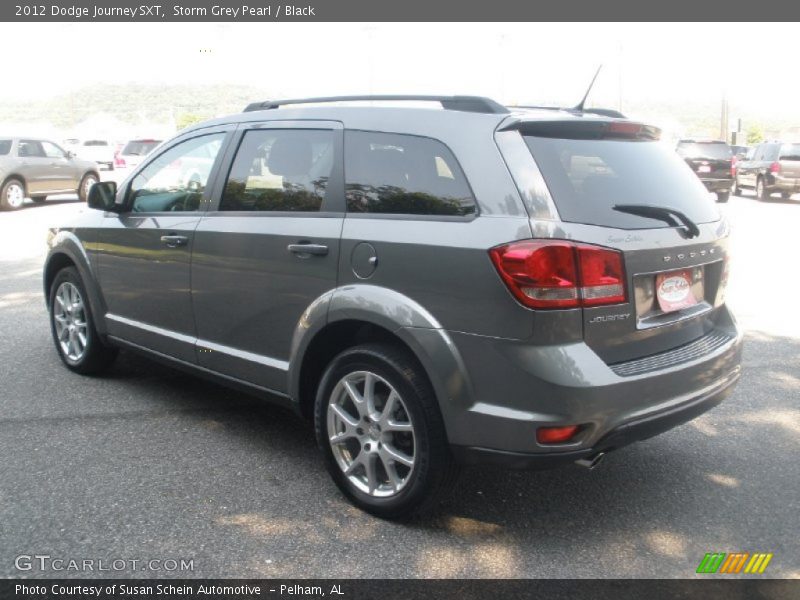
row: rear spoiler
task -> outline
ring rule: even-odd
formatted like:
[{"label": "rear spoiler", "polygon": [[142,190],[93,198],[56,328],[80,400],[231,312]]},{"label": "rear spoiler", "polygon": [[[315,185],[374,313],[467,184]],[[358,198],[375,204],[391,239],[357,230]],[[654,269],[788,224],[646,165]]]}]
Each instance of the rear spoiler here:
[{"label": "rear spoiler", "polygon": [[532,120],[518,119],[501,127],[501,131],[517,130],[523,135],[528,135],[540,137],[593,140],[610,139],[638,140],[647,141],[659,140],[661,136],[661,128],[639,122],[616,120],[582,120],[578,119],[550,120]]}]

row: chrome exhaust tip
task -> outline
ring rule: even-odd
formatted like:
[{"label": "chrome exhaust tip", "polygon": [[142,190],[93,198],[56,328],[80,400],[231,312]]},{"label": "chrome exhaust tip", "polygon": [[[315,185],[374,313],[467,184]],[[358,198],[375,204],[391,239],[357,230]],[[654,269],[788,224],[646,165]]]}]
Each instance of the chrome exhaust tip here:
[{"label": "chrome exhaust tip", "polygon": [[604,452],[600,452],[596,454],[585,458],[576,460],[575,463],[580,466],[591,470],[599,465],[603,459],[606,453]]}]

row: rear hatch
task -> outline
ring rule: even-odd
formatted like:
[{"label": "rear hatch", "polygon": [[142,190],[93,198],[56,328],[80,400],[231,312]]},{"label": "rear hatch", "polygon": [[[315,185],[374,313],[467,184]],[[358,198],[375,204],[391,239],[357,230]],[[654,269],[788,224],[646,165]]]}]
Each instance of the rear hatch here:
[{"label": "rear hatch", "polygon": [[723,142],[712,141],[712,142],[681,141],[676,148],[677,152],[701,179],[731,179],[733,154],[730,146]]},{"label": "rear hatch", "polygon": [[781,146],[779,158],[780,166],[780,174],[785,178],[795,180],[795,185],[800,184],[800,143],[788,143]]},{"label": "rear hatch", "polygon": [[[613,365],[662,353],[715,334],[719,309],[724,302],[727,257],[727,226],[701,182],[687,170],[672,148],[658,140],[660,132],[654,128],[616,120],[603,123],[564,121],[514,125],[535,161],[539,173],[527,180],[539,179],[547,185],[521,191],[529,206],[534,237],[562,239],[617,250],[621,258],[624,297],[605,304],[594,299],[582,302],[584,340],[606,362]],[[578,251],[576,258],[579,281],[603,281],[596,262],[586,274]],[[555,214],[549,219],[541,219],[541,197],[544,193]],[[588,287],[581,287],[585,299]]]}]

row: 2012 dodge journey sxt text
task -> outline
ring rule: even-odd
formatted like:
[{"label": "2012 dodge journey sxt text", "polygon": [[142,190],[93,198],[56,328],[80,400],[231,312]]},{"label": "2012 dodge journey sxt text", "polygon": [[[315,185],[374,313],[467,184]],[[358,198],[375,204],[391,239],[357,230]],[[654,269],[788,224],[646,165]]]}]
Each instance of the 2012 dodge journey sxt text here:
[{"label": "2012 dodge journey sxt text", "polygon": [[51,232],[44,281],[56,349],[66,366],[79,373],[97,373],[111,363],[118,347],[135,350],[289,405],[314,422],[318,442],[334,481],[357,506],[383,517],[400,517],[430,507],[453,483],[459,464],[489,461],[513,467],[543,467],[574,461],[591,467],[604,453],[683,423],[720,402],[740,375],[741,336],[725,303],[728,225],[698,179],[672,149],[658,141],[660,130],[606,110],[509,109],[483,97],[378,97],[371,100],[428,100],[442,107],[347,106],[338,98],[256,103],[240,114],[199,124],[158,147],[120,186],[100,182],[89,191],[90,210]]}]

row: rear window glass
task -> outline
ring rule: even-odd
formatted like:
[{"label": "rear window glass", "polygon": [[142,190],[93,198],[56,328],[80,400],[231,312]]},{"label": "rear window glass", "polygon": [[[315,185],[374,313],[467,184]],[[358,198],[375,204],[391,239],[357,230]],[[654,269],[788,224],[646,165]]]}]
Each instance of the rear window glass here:
[{"label": "rear window glass", "polygon": [[86,146],[107,146],[109,145],[107,141],[99,140],[86,140],[83,145]]},{"label": "rear window glass", "polygon": [[732,152],[731,147],[723,143],[701,143],[694,142],[690,143],[682,142],[677,145],[677,153],[683,157],[703,158],[710,159],[726,159],[732,157]]},{"label": "rear window glass", "polygon": [[9,154],[11,147],[11,140],[7,139],[0,139],[0,155],[5,155]]},{"label": "rear window glass", "polygon": [[150,141],[131,141],[126,144],[121,153],[125,155],[140,156],[144,156],[148,154],[161,143],[159,141],[154,140]]},{"label": "rear window glass", "polygon": [[348,212],[420,215],[464,216],[476,213],[476,205],[464,175],[450,150],[442,143],[434,139],[408,135],[355,131],[347,131],[345,138],[345,167],[347,208]]},{"label": "rear window glass", "polygon": [[720,218],[714,201],[696,176],[680,157],[663,143],[655,141],[582,140],[524,136],[525,141],[538,164],[562,221],[629,229],[664,227],[669,226],[659,220],[613,211],[613,205],[631,204],[661,206],[681,211],[696,223],[711,222]]},{"label": "rear window glass", "polygon": [[786,144],[781,148],[780,156],[780,160],[800,161],[800,144]]}]

